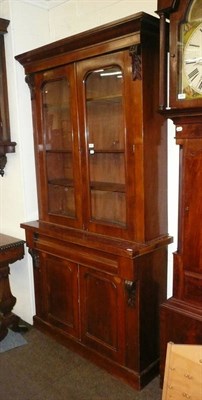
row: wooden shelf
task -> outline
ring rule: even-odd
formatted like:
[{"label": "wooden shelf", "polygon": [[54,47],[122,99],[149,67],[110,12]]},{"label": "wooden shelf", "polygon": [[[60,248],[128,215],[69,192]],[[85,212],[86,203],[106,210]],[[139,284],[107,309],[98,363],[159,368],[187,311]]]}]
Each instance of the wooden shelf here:
[{"label": "wooden shelf", "polygon": [[73,180],[68,179],[64,178],[61,178],[57,179],[49,180],[48,183],[50,185],[59,186],[70,187],[74,187]]},{"label": "wooden shelf", "polygon": [[86,99],[88,103],[91,102],[105,102],[109,103],[113,102],[111,103],[118,102],[118,103],[122,100],[122,96],[121,94],[119,95],[112,95],[100,97],[101,96],[97,97],[90,97]]},{"label": "wooden shelf", "polygon": [[116,149],[112,148],[108,149],[96,149],[92,148],[94,149],[89,149],[89,151],[92,150],[95,152],[91,154],[93,155],[94,154],[106,154],[104,153],[109,154],[119,154],[117,153],[123,154],[125,153],[123,149]]},{"label": "wooden shelf", "polygon": [[125,186],[124,184],[103,182],[91,182],[90,189],[91,187],[91,190],[107,191],[110,192],[118,192],[125,193]]},{"label": "wooden shelf", "polygon": [[53,149],[49,150],[46,150],[46,153],[52,153],[52,154],[56,153],[59,154],[57,153],[68,154],[72,154],[72,150],[62,149]]}]

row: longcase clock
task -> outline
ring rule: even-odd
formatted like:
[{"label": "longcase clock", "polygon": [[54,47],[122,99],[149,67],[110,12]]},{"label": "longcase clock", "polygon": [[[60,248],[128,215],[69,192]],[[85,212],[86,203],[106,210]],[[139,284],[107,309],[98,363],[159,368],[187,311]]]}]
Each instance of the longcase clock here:
[{"label": "longcase clock", "polygon": [[[163,375],[167,343],[170,341],[187,344],[202,344],[202,227],[201,223],[202,217],[202,0],[188,0],[172,1],[158,0],[158,12],[161,23],[161,59],[162,57],[160,76],[160,110],[167,118],[171,118],[175,124],[176,134],[176,143],[179,147],[180,158],[179,173],[179,204],[178,237],[178,248],[174,255],[173,297],[164,302],[161,308],[161,379]],[[170,18],[169,39],[169,48],[167,48],[167,37],[165,24],[166,18]],[[168,72],[169,78],[168,97],[164,78]],[[167,65],[166,58],[169,50],[169,70],[166,71]],[[167,98],[170,99],[167,105]]]}]

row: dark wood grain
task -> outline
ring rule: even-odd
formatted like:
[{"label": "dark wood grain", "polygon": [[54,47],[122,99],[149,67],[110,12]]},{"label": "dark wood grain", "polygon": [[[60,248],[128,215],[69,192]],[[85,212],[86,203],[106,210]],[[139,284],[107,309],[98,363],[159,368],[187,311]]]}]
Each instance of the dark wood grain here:
[{"label": "dark wood grain", "polygon": [[[163,12],[170,20],[170,41],[169,50],[171,55],[170,66],[170,84],[168,89],[170,93],[170,109],[164,109],[163,114],[168,118],[172,119],[176,127],[175,131],[176,143],[179,147],[179,204],[178,227],[178,245],[177,250],[174,254],[173,291],[173,296],[161,305],[160,319],[161,349],[161,384],[163,384],[165,361],[167,345],[169,341],[177,343],[188,344],[202,344],[202,232],[201,228],[202,208],[202,98],[183,99],[182,100],[177,99],[178,87],[178,77],[181,72],[179,62],[179,35],[181,23],[184,23],[188,18],[188,12],[193,1],[185,0],[181,0],[176,2],[162,1],[158,1],[159,13]],[[196,8],[193,15],[198,15]],[[165,42],[161,48],[165,48]],[[201,6],[198,1],[198,6]]]},{"label": "dark wood grain", "polygon": [[[15,58],[25,67],[32,100],[39,213],[39,221],[20,224],[26,232],[26,242],[33,259],[36,305],[35,325],[107,370],[139,389],[146,385],[159,371],[159,305],[166,299],[167,265],[167,246],[172,240],[167,231],[167,158],[166,129],[163,116],[158,113],[159,22],[157,18],[141,13],[26,53]],[[104,79],[98,73],[102,68],[107,73],[118,72],[120,80]]]}]

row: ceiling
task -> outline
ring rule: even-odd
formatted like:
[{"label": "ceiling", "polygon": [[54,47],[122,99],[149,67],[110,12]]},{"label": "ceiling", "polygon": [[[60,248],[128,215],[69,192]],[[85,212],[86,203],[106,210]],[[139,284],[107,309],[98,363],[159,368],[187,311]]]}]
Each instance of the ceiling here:
[{"label": "ceiling", "polygon": [[49,10],[60,5],[70,0],[22,0],[23,2],[32,4],[32,5]]}]

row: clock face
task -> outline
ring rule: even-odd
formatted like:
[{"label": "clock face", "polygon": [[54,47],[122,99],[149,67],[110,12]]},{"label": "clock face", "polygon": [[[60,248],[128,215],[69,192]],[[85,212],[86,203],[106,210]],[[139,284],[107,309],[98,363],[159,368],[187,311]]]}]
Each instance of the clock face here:
[{"label": "clock face", "polygon": [[195,23],[186,23],[181,25],[181,39],[180,41],[181,45],[179,54],[180,60],[179,79],[178,96],[178,100],[187,100],[202,99],[202,21]]},{"label": "clock face", "polygon": [[194,91],[196,94],[202,95],[202,23],[200,23],[192,32],[189,37],[186,43],[184,48],[183,61],[183,65],[185,77],[187,81],[188,88],[190,95],[193,90],[192,96],[194,96]]}]

